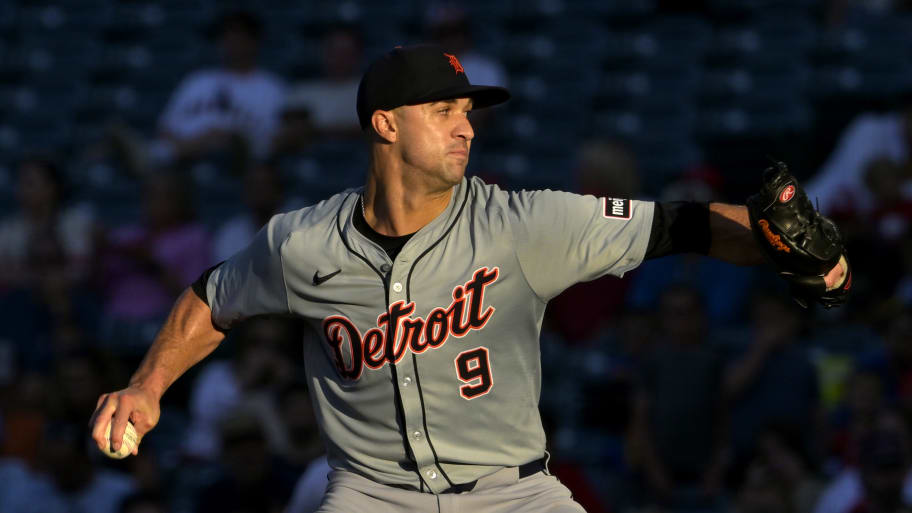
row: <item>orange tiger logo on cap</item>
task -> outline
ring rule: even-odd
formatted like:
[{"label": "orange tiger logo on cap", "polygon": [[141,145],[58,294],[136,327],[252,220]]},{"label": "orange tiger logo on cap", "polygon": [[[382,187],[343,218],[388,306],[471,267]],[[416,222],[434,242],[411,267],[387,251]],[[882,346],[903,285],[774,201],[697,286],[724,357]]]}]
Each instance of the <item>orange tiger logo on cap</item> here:
[{"label": "orange tiger logo on cap", "polygon": [[449,60],[449,64],[453,67],[457,74],[461,72],[461,73],[465,74],[464,69],[461,64],[458,60],[456,56],[452,54],[444,53],[444,54]]}]

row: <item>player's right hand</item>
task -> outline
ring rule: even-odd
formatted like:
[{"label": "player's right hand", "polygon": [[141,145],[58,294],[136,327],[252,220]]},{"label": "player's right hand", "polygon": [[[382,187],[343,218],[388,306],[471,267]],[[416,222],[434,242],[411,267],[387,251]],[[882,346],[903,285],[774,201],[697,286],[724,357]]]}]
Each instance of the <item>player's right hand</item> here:
[{"label": "player's right hand", "polygon": [[[137,445],[144,435],[156,425],[160,416],[160,406],[158,398],[150,392],[138,386],[133,385],[119,391],[101,395],[97,402],[96,409],[89,422],[89,427],[93,439],[102,452],[108,449],[105,434],[109,422],[113,422],[110,437],[111,448],[116,452],[120,448],[128,419],[133,423],[139,438]],[[137,454],[138,450],[134,449],[133,454]]]}]

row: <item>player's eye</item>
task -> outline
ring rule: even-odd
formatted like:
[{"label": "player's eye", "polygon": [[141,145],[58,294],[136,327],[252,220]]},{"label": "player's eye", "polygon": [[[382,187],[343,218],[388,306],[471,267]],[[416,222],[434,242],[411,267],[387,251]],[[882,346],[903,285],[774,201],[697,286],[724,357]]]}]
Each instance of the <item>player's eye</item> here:
[{"label": "player's eye", "polygon": [[445,107],[443,108],[438,110],[438,113],[446,115],[447,114],[449,114],[450,110],[450,108],[449,107]]}]

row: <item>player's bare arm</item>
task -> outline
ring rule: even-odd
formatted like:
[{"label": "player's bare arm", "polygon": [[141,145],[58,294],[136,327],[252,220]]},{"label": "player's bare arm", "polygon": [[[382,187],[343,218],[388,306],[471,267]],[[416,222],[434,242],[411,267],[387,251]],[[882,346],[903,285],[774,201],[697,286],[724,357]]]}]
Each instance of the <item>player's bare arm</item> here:
[{"label": "player's bare arm", "polygon": [[101,450],[106,450],[105,430],[111,421],[111,446],[114,451],[119,450],[128,420],[134,424],[140,439],[158,423],[160,413],[159,402],[166,389],[191,367],[213,351],[224,338],[224,334],[213,326],[210,307],[188,288],[178,299],[139,367],[124,390],[101,395],[90,421],[92,437]]}]

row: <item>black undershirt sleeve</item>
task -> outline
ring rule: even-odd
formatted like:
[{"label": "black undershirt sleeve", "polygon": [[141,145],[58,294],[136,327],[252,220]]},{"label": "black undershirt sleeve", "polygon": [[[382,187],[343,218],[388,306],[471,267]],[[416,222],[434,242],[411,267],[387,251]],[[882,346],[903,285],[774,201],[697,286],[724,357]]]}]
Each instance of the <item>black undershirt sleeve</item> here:
[{"label": "black undershirt sleeve", "polygon": [[708,254],[711,240],[711,234],[709,218],[709,202],[674,201],[676,202],[656,202],[654,214],[649,241],[644,259],[651,259],[673,254],[689,252],[704,254]]},{"label": "black undershirt sleeve", "polygon": [[197,296],[208,306],[209,304],[208,298],[206,290],[208,280],[212,272],[224,262],[223,261],[216,264],[203,272],[197,280],[192,283],[190,287]]}]

